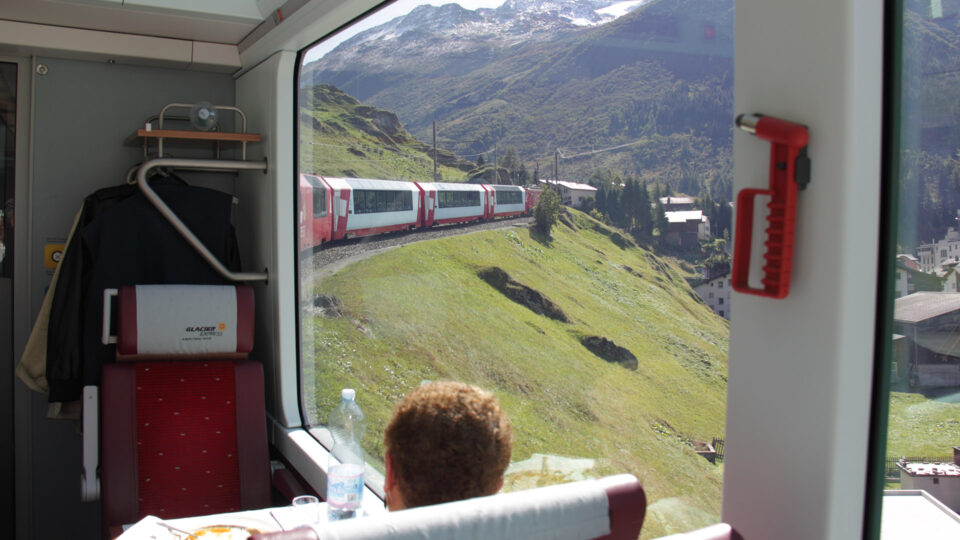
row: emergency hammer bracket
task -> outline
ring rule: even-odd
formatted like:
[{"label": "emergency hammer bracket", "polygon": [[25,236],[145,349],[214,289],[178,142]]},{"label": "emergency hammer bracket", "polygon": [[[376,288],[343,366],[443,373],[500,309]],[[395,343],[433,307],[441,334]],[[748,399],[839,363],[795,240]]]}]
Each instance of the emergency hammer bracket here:
[{"label": "emergency hammer bracket", "polygon": [[[809,134],[806,126],[770,116],[754,113],[737,116],[735,123],[738,128],[771,143],[768,189],[744,189],[739,192],[737,198],[737,217],[735,229],[735,245],[732,275],[732,287],[739,292],[781,299],[788,295],[791,277],[798,191],[806,188],[810,181],[811,164],[807,152]],[[754,201],[759,196],[769,197],[766,235],[762,287],[757,288],[749,286],[749,274],[753,233]]]}]

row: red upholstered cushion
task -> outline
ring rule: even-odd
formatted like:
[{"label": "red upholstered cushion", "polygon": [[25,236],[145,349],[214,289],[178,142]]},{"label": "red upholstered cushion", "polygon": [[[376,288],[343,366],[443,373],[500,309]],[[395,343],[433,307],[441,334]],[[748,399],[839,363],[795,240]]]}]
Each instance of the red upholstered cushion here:
[{"label": "red upholstered cushion", "polygon": [[228,361],[202,361],[198,362],[142,362],[137,365],[136,381],[137,387],[137,451],[139,466],[139,496],[140,515],[156,515],[164,519],[241,510],[241,502],[236,429],[236,406],[234,364]]}]

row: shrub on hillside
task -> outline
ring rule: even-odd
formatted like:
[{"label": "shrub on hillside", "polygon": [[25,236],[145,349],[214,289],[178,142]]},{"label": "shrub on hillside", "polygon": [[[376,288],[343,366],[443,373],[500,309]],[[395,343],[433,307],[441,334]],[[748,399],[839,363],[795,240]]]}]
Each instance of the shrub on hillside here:
[{"label": "shrub on hillside", "polygon": [[553,189],[545,189],[540,196],[534,208],[534,225],[538,232],[545,236],[549,236],[551,229],[557,222],[561,204],[560,196]]}]

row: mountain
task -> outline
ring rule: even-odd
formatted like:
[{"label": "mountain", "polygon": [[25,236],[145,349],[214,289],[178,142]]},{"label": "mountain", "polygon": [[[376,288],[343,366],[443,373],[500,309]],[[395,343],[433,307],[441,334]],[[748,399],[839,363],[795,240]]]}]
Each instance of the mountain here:
[{"label": "mountain", "polygon": [[[363,104],[334,87],[321,84],[300,89],[299,133],[300,137],[300,172],[332,176],[417,180],[430,180],[433,174],[433,151],[431,146],[416,139],[405,130],[394,113]],[[439,150],[437,156],[439,177],[449,181],[464,181],[475,164],[459,158],[449,151]]]},{"label": "mountain", "polygon": [[343,89],[361,101],[394,111],[414,136],[430,141],[433,120],[437,121],[441,145],[464,157],[482,154],[488,163],[513,148],[528,169],[540,168],[542,176],[551,176],[558,147],[562,177],[584,179],[603,168],[645,179],[665,181],[680,189],[703,184],[714,189],[714,196],[729,197],[731,151],[733,0],[653,0],[644,2],[513,0],[495,9],[467,10],[457,5],[420,6],[407,15],[354,36],[302,70],[301,86],[327,83]]}]

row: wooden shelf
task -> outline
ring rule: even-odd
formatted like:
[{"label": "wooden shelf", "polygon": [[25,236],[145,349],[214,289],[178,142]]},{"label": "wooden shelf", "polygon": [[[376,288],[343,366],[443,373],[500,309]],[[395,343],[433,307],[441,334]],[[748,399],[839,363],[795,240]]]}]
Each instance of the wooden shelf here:
[{"label": "wooden shelf", "polygon": [[248,133],[218,132],[210,132],[183,130],[154,130],[148,131],[141,127],[137,132],[137,137],[152,138],[178,139],[203,140],[233,142],[260,142],[262,137],[258,134]]}]

